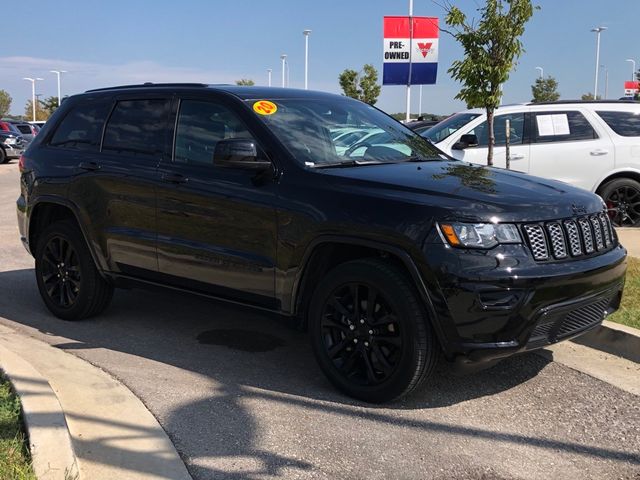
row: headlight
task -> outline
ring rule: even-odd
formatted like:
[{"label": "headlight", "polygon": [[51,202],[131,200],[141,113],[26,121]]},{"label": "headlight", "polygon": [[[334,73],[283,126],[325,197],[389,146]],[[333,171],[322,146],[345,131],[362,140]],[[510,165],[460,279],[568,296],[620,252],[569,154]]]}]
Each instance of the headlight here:
[{"label": "headlight", "polygon": [[15,145],[17,142],[17,138],[12,137],[8,137],[7,139],[6,137],[4,143],[7,145]]},{"label": "headlight", "polygon": [[457,247],[487,249],[492,248],[499,244],[512,244],[523,243],[516,225],[512,224],[503,224],[481,223],[476,224],[462,223],[448,223],[446,224],[440,224],[441,231],[450,245]]}]

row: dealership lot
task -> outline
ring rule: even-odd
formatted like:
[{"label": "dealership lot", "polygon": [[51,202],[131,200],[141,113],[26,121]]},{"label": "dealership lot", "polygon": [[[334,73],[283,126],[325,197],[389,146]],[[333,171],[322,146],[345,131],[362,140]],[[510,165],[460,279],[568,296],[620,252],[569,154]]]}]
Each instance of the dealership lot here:
[{"label": "dealership lot", "polygon": [[640,404],[637,397],[534,354],[509,359],[491,370],[458,379],[440,368],[431,386],[397,404],[372,407],[340,395],[328,384],[312,357],[306,335],[289,329],[274,317],[192,296],[166,292],[118,291],[111,307],[99,318],[80,323],[62,322],[46,311],[38,295],[33,272],[33,261],[18,242],[14,202],[18,194],[17,164],[0,165],[0,322],[83,358],[111,373],[138,395],[165,428],[195,479],[230,478],[479,478],[636,478],[640,471]]}]

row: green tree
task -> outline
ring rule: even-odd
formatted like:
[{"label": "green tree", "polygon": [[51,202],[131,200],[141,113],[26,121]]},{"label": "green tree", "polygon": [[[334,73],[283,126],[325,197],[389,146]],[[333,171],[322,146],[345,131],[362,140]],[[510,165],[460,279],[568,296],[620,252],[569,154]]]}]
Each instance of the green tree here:
[{"label": "green tree", "polygon": [[545,102],[551,102],[556,101],[560,98],[560,94],[557,90],[558,86],[558,82],[553,77],[549,76],[546,78],[537,78],[535,83],[531,87],[533,97],[532,102],[536,103]]},{"label": "green tree", "polygon": [[362,71],[358,72],[350,69],[346,69],[339,75],[339,82],[345,96],[357,99],[372,105],[376,103],[381,91],[381,86],[377,84],[378,78],[378,73],[374,66],[370,64],[365,64]]},{"label": "green tree", "polygon": [[8,92],[4,90],[0,90],[0,117],[4,117],[9,113],[11,106],[12,98]]},{"label": "green tree", "polygon": [[254,86],[255,84],[256,83],[252,80],[250,79],[246,79],[242,78],[244,79],[236,80],[236,85],[243,86]]},{"label": "green tree", "polygon": [[[584,94],[581,96],[581,100],[586,101],[592,101],[596,98],[593,97],[595,96],[590,92],[586,94]],[[599,100],[602,98],[599,95],[597,99]]]},{"label": "green tree", "polygon": [[534,8],[530,0],[486,0],[485,5],[479,8],[480,18],[479,22],[469,21],[464,13],[456,6],[446,5],[446,23],[455,30],[451,31],[443,30],[455,38],[461,45],[465,53],[464,59],[454,61],[448,71],[454,79],[464,84],[456,98],[466,102],[470,108],[479,107],[486,109],[489,136],[487,162],[488,166],[493,164],[493,148],[495,143],[494,126],[494,113],[502,98],[501,86],[508,80],[510,71],[514,68],[517,60],[524,50],[520,39],[524,32],[526,24],[533,14]]},{"label": "green tree", "polygon": [[[45,121],[49,119],[50,113],[45,109],[45,105],[43,101],[37,99],[36,104],[36,121]],[[24,116],[28,121],[32,121],[33,119],[32,101],[28,100],[25,106]]]},{"label": "green tree", "polygon": [[58,107],[58,100],[57,96],[51,96],[44,99],[46,100],[40,101],[42,108],[47,114],[49,118],[55,111]]}]

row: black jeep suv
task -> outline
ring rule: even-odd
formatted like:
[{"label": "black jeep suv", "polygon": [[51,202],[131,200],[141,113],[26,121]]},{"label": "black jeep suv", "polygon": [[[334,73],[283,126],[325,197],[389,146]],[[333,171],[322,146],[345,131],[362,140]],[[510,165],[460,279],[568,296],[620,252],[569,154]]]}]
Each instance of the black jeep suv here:
[{"label": "black jeep suv", "polygon": [[[46,305],[59,318],[76,321],[99,313],[109,305],[115,287],[161,285],[273,311],[294,318],[308,331],[318,363],[331,382],[349,395],[372,402],[386,401],[408,393],[429,376],[439,354],[467,369],[489,365],[501,358],[575,336],[595,326],[619,306],[626,267],[626,252],[618,241],[600,197],[558,182],[452,160],[417,134],[373,107],[348,98],[323,93],[283,89],[187,84],[148,84],[89,91],[65,100],[20,160],[21,192],[17,206],[22,241],[35,258],[37,284]],[[365,131],[360,142],[339,152],[331,139],[346,128]]]}]

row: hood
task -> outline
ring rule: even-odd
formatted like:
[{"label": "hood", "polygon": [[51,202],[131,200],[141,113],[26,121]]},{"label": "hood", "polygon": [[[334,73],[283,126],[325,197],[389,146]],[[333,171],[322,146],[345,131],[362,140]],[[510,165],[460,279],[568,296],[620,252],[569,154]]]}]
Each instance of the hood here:
[{"label": "hood", "polygon": [[418,202],[432,207],[440,213],[438,219],[486,221],[538,221],[558,219],[599,212],[603,209],[603,202],[597,195],[564,183],[497,168],[493,168],[457,161],[432,161],[428,162],[412,162],[378,165],[365,165],[354,167],[325,168],[319,171],[332,177],[340,184],[366,195],[377,196],[383,195],[391,196],[397,201],[400,197],[413,204]]}]

